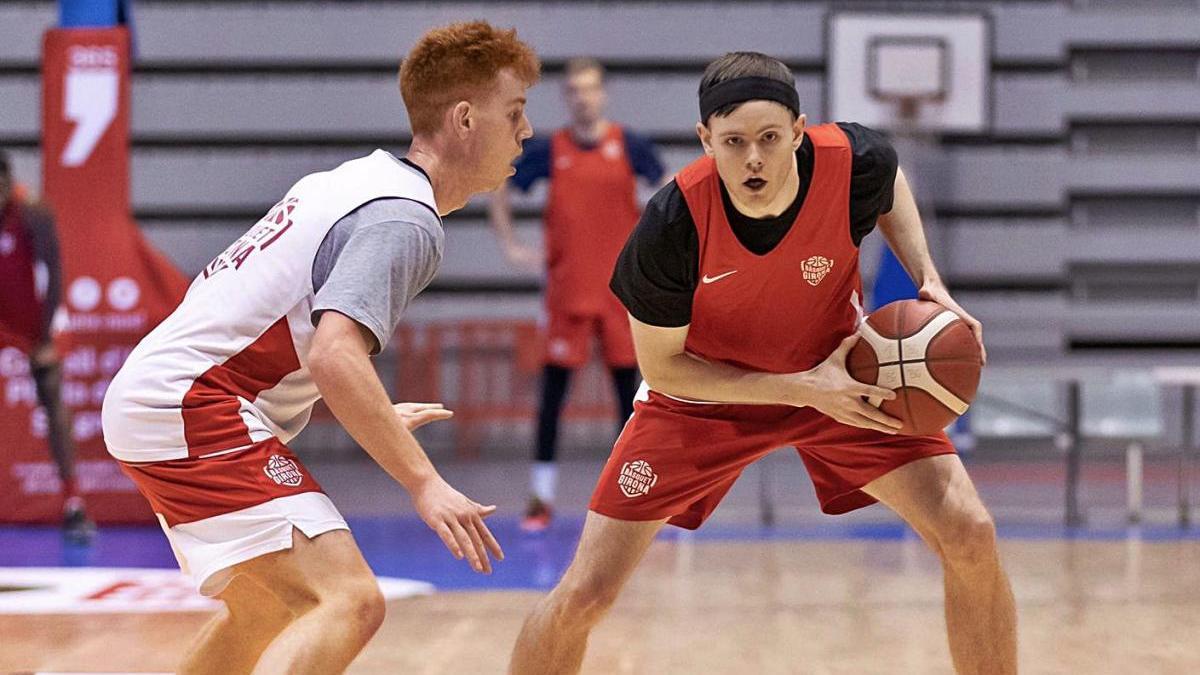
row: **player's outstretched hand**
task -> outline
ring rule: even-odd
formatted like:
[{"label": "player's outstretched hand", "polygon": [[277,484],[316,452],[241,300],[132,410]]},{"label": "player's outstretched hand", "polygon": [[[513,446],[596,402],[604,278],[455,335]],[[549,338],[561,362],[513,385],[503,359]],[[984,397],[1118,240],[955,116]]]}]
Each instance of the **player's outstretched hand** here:
[{"label": "player's outstretched hand", "polygon": [[983,339],[983,329],[981,323],[961,307],[950,295],[944,285],[938,284],[932,285],[926,284],[920,289],[918,295],[918,299],[936,302],[956,314],[969,326],[976,338],[981,351],[981,362],[986,364],[987,357]]},{"label": "player's outstretched hand", "polygon": [[403,402],[392,405],[394,409],[399,416],[406,429],[411,432],[431,422],[449,419],[453,416],[453,412],[444,408],[443,404],[437,403],[421,403]]},{"label": "player's outstretched hand", "polygon": [[442,479],[436,476],[411,495],[415,506],[422,520],[435,531],[457,560],[466,557],[475,572],[490,574],[492,570],[489,552],[499,560],[504,560],[503,550],[482,520],[496,511],[496,506],[483,506],[461,494]]},{"label": "player's outstretched hand", "polygon": [[809,405],[837,421],[845,424],[893,434],[903,426],[902,422],[884,413],[878,408],[867,403],[864,398],[876,397],[886,400],[894,399],[896,395],[892,390],[859,382],[850,376],[846,367],[847,355],[861,336],[856,333],[844,339],[826,360],[807,373],[812,390],[809,395]]}]

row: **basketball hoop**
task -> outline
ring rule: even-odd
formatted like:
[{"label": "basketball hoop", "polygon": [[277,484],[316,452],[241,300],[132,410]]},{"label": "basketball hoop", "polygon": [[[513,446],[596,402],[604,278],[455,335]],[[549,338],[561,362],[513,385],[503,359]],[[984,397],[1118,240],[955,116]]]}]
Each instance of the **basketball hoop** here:
[{"label": "basketball hoop", "polygon": [[945,100],[945,95],[880,95],[871,97],[876,100],[888,104],[894,109],[894,117],[901,129],[909,129],[917,127],[921,116],[922,107],[929,104],[939,103]]},{"label": "basketball hoop", "polygon": [[924,104],[944,101],[948,92],[951,57],[946,39],[935,36],[911,36],[879,35],[870,39],[867,45],[868,91],[872,99],[888,104],[894,109],[897,122],[902,129],[915,129],[918,125],[921,109]]}]

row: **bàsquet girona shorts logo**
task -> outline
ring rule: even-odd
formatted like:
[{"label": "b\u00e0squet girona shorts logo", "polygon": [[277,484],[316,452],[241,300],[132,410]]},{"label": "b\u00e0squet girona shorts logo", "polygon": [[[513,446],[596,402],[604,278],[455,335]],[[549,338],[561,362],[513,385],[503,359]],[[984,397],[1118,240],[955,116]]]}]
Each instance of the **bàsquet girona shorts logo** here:
[{"label": "b\u00e0squet girona shorts logo", "polygon": [[629,498],[633,498],[645,495],[656,483],[658,478],[649,463],[643,460],[623,463],[618,481],[618,485],[625,496]]},{"label": "b\u00e0squet girona shorts logo", "polygon": [[270,456],[263,472],[277,484],[289,487],[297,487],[302,483],[303,476],[297,464],[288,458],[278,455]]}]

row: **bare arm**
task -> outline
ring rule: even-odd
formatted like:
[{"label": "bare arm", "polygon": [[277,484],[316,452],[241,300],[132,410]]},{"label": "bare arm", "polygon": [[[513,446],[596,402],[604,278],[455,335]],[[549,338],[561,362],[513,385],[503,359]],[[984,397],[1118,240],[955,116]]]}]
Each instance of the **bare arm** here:
[{"label": "bare arm", "polygon": [[45,265],[48,275],[48,283],[44,300],[41,333],[44,343],[49,343],[52,320],[61,300],[62,274],[60,250],[54,217],[49,210],[40,205],[30,205],[28,209],[28,225],[34,249],[34,257]]},{"label": "bare arm", "polygon": [[309,369],[322,396],[333,413],[351,435],[381,467],[408,491],[424,521],[440,536],[456,558],[467,557],[476,571],[491,572],[487,549],[502,560],[504,554],[481,519],[495,510],[494,506],[484,507],[455,491],[440,476],[424,451],[405,425],[401,410],[394,408],[368,357],[376,341],[369,331],[353,320],[335,311],[325,311],[320,317],[309,356]]},{"label": "bare arm", "polygon": [[488,211],[491,225],[505,255],[509,262],[522,267],[533,268],[540,268],[542,261],[541,253],[535,249],[522,245],[517,241],[513,220],[509,187],[506,182],[498,188],[491,194]]},{"label": "bare arm", "polygon": [[846,355],[859,338],[857,334],[847,337],[826,361],[809,371],[783,374],[755,372],[723,364],[702,361],[686,353],[684,347],[689,327],[670,328],[658,327],[643,323],[631,316],[630,320],[640,369],[650,387],[664,394],[701,401],[759,404],[782,404],[800,407],[811,406],[840,422],[891,433],[902,426],[900,422],[864,402],[863,397],[895,398],[895,393],[890,390],[858,382],[849,376],[844,366]]},{"label": "bare arm", "polygon": [[413,436],[394,412],[391,402],[368,356],[375,343],[373,336],[356,322],[339,313],[330,311],[322,314],[310,353],[309,368],[325,402],[350,434],[383,469],[410,492],[415,492],[424,484],[438,477],[436,470]]},{"label": "bare arm", "polygon": [[978,341],[985,360],[986,350],[983,345],[983,331],[981,323],[968,313],[951,297],[932,260],[913,193],[902,170],[898,169],[894,186],[894,200],[892,210],[878,218],[878,225],[892,250],[918,288],[920,298],[934,301],[955,312],[970,326]]},{"label": "bare arm", "polygon": [[511,202],[507,182],[495,190],[490,197],[488,212],[491,226],[499,242],[506,248],[514,242],[514,228],[512,220]]},{"label": "bare arm", "polygon": [[897,169],[894,190],[893,209],[889,212],[879,216],[877,224],[892,250],[918,287],[928,284],[942,284],[941,280],[931,257],[915,199],[902,169]]}]

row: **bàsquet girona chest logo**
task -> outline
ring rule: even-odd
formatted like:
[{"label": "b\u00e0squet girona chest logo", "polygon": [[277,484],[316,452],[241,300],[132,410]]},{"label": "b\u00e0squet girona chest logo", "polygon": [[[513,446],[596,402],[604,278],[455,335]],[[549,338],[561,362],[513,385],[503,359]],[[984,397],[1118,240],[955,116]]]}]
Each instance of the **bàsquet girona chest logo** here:
[{"label": "b\u00e0squet girona chest logo", "polygon": [[809,258],[802,263],[802,273],[804,278],[810,285],[815,286],[819,285],[832,269],[834,264],[834,260],[821,256],[817,255]]},{"label": "b\u00e0squet girona chest logo", "polygon": [[239,269],[255,251],[267,249],[281,237],[294,224],[291,215],[299,203],[299,199],[292,197],[279,202],[253,227],[207,265],[202,274],[206,279],[225,269]]}]

